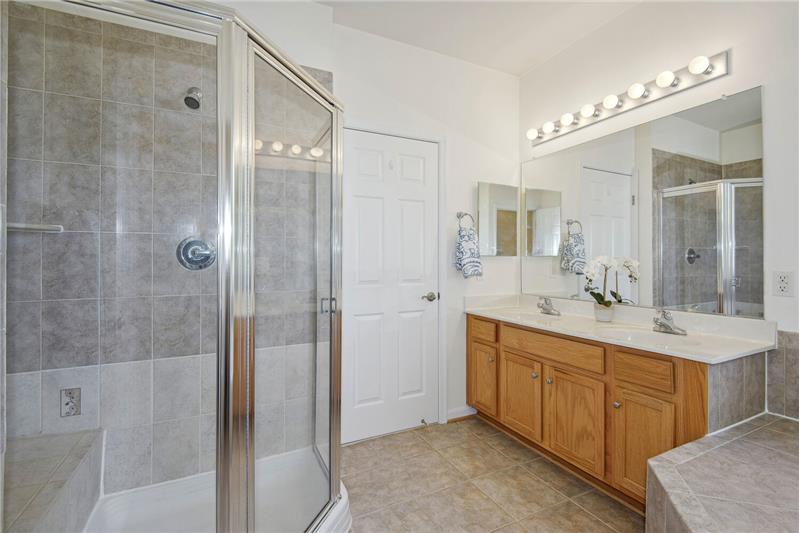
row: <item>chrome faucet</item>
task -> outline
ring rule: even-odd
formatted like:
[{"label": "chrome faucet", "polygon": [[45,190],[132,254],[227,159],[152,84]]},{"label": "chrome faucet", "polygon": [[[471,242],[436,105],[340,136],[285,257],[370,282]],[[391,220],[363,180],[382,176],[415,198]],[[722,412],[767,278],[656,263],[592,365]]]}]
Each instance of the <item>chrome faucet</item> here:
[{"label": "chrome faucet", "polygon": [[542,314],[557,316],[561,315],[560,311],[555,309],[550,298],[548,297],[540,297],[537,307],[540,309]]},{"label": "chrome faucet", "polygon": [[688,335],[686,330],[675,325],[671,312],[661,309],[657,311],[657,316],[653,318],[654,326],[653,331],[676,335]]}]

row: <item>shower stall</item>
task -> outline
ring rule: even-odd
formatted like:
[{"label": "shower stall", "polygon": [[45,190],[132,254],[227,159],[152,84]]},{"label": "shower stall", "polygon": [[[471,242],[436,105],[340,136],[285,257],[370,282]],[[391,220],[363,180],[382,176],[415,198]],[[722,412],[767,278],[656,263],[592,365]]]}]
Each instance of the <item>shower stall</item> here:
[{"label": "shower stall", "polygon": [[4,531],[36,531],[57,522],[60,529],[95,531],[267,531],[346,530],[349,526],[348,498],[339,477],[341,153],[342,111],[325,72],[297,67],[234,11],[211,3],[156,1],[2,2],[2,81],[0,155],[4,309],[7,434],[1,439],[4,463]]},{"label": "shower stall", "polygon": [[657,192],[658,223],[657,244],[656,279],[660,279],[660,291],[656,295],[656,306],[673,309],[763,318],[763,178],[725,179],[666,188]]}]

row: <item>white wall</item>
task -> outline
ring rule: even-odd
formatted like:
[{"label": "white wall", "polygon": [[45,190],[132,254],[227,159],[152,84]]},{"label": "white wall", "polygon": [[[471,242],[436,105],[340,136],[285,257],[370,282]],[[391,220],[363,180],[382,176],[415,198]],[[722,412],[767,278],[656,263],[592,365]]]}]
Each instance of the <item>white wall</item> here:
[{"label": "white wall", "polygon": [[442,142],[442,158],[444,163],[446,239],[447,249],[442,255],[447,264],[447,276],[439,283],[446,312],[447,369],[447,407],[452,412],[461,412],[466,405],[466,331],[463,303],[463,296],[519,292],[519,263],[517,257],[485,257],[483,279],[466,280],[451,266],[454,253],[454,237],[457,227],[456,212],[462,210],[475,214],[477,203],[475,182],[480,181],[517,185],[520,158],[517,139],[519,78],[449,57],[334,24],[331,7],[309,2],[223,2],[236,8],[247,21],[259,29],[293,60],[300,64],[334,71],[334,93],[344,103],[346,127],[356,127]]},{"label": "white wall", "polygon": [[676,116],[669,116],[651,123],[651,139],[652,147],[660,150],[713,162],[720,162],[720,133],[716,130],[705,127]]},{"label": "white wall", "polygon": [[[772,271],[792,271],[797,282],[798,258],[798,48],[798,3],[641,3],[520,79],[520,124],[517,138],[523,158],[542,154],[658,118],[731,94],[762,85],[765,192],[765,302],[767,318],[778,321],[781,330],[798,331],[798,302],[796,293],[792,298],[772,296]],[[573,110],[588,102],[598,102],[605,94],[622,92],[631,82],[653,79],[664,68],[677,69],[698,53],[708,55],[730,49],[730,75],[603,122],[532,150],[523,133],[532,126],[556,119],[564,112]]]},{"label": "white wall", "polygon": [[728,164],[762,158],[763,152],[762,124],[758,123],[727,131],[722,132],[720,140],[721,148],[721,163]]}]

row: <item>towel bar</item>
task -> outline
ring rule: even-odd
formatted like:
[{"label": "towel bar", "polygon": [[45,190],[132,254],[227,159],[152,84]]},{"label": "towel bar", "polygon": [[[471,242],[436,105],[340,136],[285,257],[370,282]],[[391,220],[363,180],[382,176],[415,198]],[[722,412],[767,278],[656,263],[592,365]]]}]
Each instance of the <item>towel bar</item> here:
[{"label": "towel bar", "polygon": [[64,230],[62,225],[38,224],[14,223],[8,223],[7,226],[8,231],[38,232],[47,233],[62,233]]}]

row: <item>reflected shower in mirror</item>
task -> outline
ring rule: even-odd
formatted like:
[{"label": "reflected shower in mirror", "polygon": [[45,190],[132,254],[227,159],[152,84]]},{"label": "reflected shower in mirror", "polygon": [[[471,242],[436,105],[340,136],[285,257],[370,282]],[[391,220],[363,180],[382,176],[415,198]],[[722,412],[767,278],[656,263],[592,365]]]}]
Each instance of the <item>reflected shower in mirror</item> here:
[{"label": "reflected shower in mirror", "polygon": [[579,269],[566,269],[563,254],[571,248],[562,245],[556,254],[538,253],[536,220],[531,220],[531,190],[560,192],[559,239],[565,240],[568,219],[577,221],[585,248],[586,261],[596,256],[631,257],[641,262],[639,283],[630,283],[620,275],[620,293],[635,305],[763,318],[763,198],[761,92],[759,87],[701,105],[678,113],[523,163],[522,182],[526,195],[527,250],[522,259],[522,288],[525,293],[558,297],[590,299],[584,290],[585,279]]},{"label": "reflected shower in mirror", "polygon": [[517,215],[519,203],[518,187],[484,182],[478,182],[478,231],[481,256],[517,256],[517,234],[518,224]]}]

